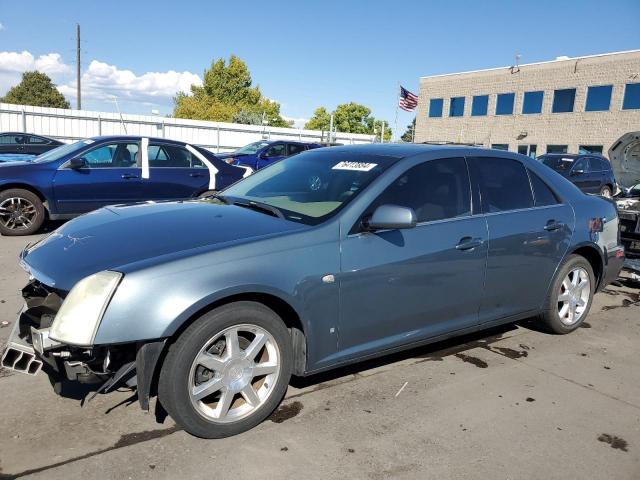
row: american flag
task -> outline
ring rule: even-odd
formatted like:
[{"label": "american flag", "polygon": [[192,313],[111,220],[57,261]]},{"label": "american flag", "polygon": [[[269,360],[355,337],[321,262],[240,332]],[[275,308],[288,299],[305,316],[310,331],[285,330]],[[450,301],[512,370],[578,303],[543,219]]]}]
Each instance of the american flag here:
[{"label": "american flag", "polygon": [[399,107],[404,110],[408,112],[414,111],[417,106],[418,102],[418,97],[414,94],[404,88],[405,87],[400,86],[400,90]]}]

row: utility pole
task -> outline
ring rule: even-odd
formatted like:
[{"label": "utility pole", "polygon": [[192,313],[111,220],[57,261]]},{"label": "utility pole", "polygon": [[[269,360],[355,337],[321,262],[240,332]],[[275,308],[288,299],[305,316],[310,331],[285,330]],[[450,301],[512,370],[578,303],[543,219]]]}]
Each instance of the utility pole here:
[{"label": "utility pole", "polygon": [[77,57],[77,109],[81,111],[81,60],[80,37],[80,26],[81,25],[77,24],[76,32],[77,36],[77,47],[76,49]]},{"label": "utility pole", "polygon": [[329,144],[333,143],[332,137],[333,131],[334,117],[333,112],[330,117],[329,136]]}]

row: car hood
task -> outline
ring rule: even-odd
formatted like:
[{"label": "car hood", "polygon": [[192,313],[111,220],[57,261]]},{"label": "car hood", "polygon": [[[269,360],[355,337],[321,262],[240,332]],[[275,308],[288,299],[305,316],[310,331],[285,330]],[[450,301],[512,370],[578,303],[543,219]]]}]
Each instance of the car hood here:
[{"label": "car hood", "polygon": [[274,217],[238,206],[221,204],[215,200],[149,203],[107,207],[87,214],[67,223],[40,241],[24,250],[21,255],[21,264],[33,277],[50,286],[68,291],[80,279],[97,272],[110,269],[117,270],[129,264],[169,254],[182,253],[186,255],[189,250],[201,247],[218,248],[235,244],[245,240],[306,229],[308,226]]},{"label": "car hood", "polygon": [[608,154],[616,180],[621,184],[627,187],[631,187],[636,184],[640,183],[640,130],[633,132],[629,132],[620,137],[612,146],[609,150]]}]

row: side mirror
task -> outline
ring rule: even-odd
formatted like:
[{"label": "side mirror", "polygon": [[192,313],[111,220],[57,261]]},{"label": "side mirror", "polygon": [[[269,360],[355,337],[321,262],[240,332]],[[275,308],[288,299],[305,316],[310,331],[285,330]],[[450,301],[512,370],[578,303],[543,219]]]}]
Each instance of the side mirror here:
[{"label": "side mirror", "polygon": [[571,175],[581,175],[585,173],[585,171],[581,169],[577,169],[579,170],[573,170],[571,173]]},{"label": "side mirror", "polygon": [[390,229],[404,229],[416,227],[417,219],[416,214],[411,208],[388,204],[377,207],[370,219],[364,223],[365,228],[370,231]]},{"label": "side mirror", "polygon": [[70,160],[68,164],[68,168],[73,169],[79,169],[84,167],[88,164],[84,158],[74,158]]}]

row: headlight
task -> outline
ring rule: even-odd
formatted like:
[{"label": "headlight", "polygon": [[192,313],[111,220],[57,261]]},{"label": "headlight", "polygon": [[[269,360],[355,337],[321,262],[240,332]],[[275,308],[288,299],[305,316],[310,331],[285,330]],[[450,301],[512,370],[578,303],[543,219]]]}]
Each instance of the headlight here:
[{"label": "headlight", "polygon": [[50,332],[50,338],[68,344],[82,346],[91,346],[104,312],[122,277],[122,273],[110,271],[103,271],[84,278],[75,285],[65,299],[53,322]]}]

